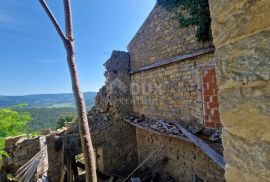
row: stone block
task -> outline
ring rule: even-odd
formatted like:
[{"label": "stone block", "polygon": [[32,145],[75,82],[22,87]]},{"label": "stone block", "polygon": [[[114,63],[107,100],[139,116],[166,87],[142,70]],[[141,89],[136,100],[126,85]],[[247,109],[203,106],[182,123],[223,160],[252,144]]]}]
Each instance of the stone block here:
[{"label": "stone block", "polygon": [[233,167],[228,164],[227,163],[225,175],[226,181],[236,182],[240,181],[251,182],[269,182],[269,178],[267,179],[263,178],[260,176],[255,175],[252,173],[248,173],[238,168]]},{"label": "stone block", "polygon": [[[214,39],[214,43],[217,48],[221,47],[225,44],[230,44],[231,42],[235,42],[239,40],[247,37],[260,31],[265,29],[270,28],[270,23],[269,19],[270,15],[270,1],[266,0],[219,0],[221,1],[210,0],[211,15],[212,21],[212,30]],[[226,30],[223,28],[227,28]]]},{"label": "stone block", "polygon": [[270,30],[268,31],[262,31],[256,35],[250,36],[240,42],[238,42],[224,46],[221,48],[216,50],[216,54],[218,61],[218,79],[219,85],[223,86],[220,88],[229,87],[234,83],[239,85],[254,81],[270,81],[270,53],[269,51],[270,43],[269,39],[270,35]]},{"label": "stone block", "polygon": [[222,123],[227,130],[234,135],[239,136],[246,139],[254,141],[270,141],[270,127],[269,123],[270,119],[270,114],[269,110],[270,106],[270,99],[269,95],[270,91],[270,85],[268,84],[259,87],[245,87],[225,89],[221,90],[219,94],[220,102],[220,111]]},{"label": "stone block", "polygon": [[246,173],[252,174],[255,176],[259,176],[264,179],[270,179],[270,162],[269,164],[270,158],[270,147],[269,142],[257,141],[251,141],[248,139],[242,138],[236,135],[230,134],[228,131],[224,130],[223,132],[223,136],[222,136],[224,147],[225,159],[229,164],[231,166],[235,168],[237,168]]}]

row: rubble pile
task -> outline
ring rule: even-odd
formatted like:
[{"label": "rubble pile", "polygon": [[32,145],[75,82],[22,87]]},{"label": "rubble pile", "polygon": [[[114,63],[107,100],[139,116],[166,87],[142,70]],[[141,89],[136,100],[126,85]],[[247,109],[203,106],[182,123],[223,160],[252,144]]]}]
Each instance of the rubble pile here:
[{"label": "rubble pile", "polygon": [[183,133],[172,123],[171,123],[161,120],[148,119],[143,116],[144,115],[140,116],[135,114],[133,114],[131,115],[125,119],[126,121],[127,122],[137,127],[147,129],[152,131],[157,132],[161,134],[173,136],[178,138],[179,137],[182,139],[187,139]]},{"label": "rubble pile", "polygon": [[[139,115],[135,113],[133,113],[128,116],[125,119],[126,122],[136,127],[143,129],[148,130],[155,133],[180,139],[188,141],[190,141],[180,130],[175,124],[175,123],[164,121],[166,120],[155,119],[151,119],[147,118],[143,115]],[[215,150],[220,154],[224,153],[223,152],[223,149],[221,141],[221,132],[220,130],[204,128],[202,125],[188,125],[190,126],[185,126],[187,130],[203,140]]]}]

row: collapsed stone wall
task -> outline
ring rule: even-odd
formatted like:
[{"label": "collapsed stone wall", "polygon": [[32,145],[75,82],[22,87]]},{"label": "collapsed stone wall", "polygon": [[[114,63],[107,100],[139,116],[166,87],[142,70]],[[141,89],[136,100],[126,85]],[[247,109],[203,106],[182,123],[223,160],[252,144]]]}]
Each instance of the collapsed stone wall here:
[{"label": "collapsed stone wall", "polygon": [[93,110],[98,111],[102,113],[108,113],[116,117],[130,113],[132,110],[132,103],[130,102],[131,98],[130,89],[130,78],[129,74],[130,68],[130,57],[129,53],[121,51],[113,51],[111,56],[104,65],[106,70],[104,74],[106,81],[104,86],[100,90],[97,94],[95,101],[95,105]]},{"label": "collapsed stone wall", "polygon": [[104,65],[106,69],[105,75],[106,79],[105,86],[102,87],[96,97],[96,102],[94,108],[88,113],[89,124],[91,127],[91,133],[94,147],[102,150],[103,155],[100,155],[102,162],[97,162],[102,164],[105,173],[113,173],[121,175],[125,175],[136,167],[137,163],[136,129],[128,124],[124,120],[126,115],[132,112],[132,107],[130,91],[130,75],[128,74],[130,69],[130,62],[129,53],[114,50],[110,58]]},{"label": "collapsed stone wall", "polygon": [[[11,158],[9,159],[4,160],[2,170],[9,174],[15,175],[19,168],[23,166],[25,164],[31,159],[41,150],[40,145],[40,136],[32,138],[28,138],[24,136],[20,136],[16,137],[8,138],[6,141],[5,149],[9,154]],[[60,132],[53,132],[46,135],[44,135],[46,138],[47,149],[48,155],[48,171],[46,171],[50,180],[53,182],[55,181],[59,181],[61,173],[61,164],[62,166],[60,154],[59,152],[55,150],[55,136],[60,136],[64,133]]]},{"label": "collapsed stone wall", "polygon": [[223,126],[223,133],[224,155],[227,162],[225,177],[227,182],[244,181],[248,182],[261,181],[269,181],[270,177],[270,127],[269,123],[270,119],[270,73],[270,0],[249,1],[243,0],[229,0],[223,1],[209,0],[212,23],[212,27],[214,43],[216,47],[216,55],[218,62],[218,68],[217,70],[219,90],[220,108],[220,113]]},{"label": "collapsed stone wall", "polygon": [[147,162],[144,168],[150,168],[154,166],[161,161],[166,157],[168,160],[160,169],[161,174],[168,174],[174,179],[179,182],[193,182],[195,177],[199,178],[206,182],[224,182],[224,170],[218,166],[203,152],[193,144],[190,142],[167,136],[162,136],[149,131],[143,129],[137,128],[138,157],[140,163],[152,152],[162,145],[166,146],[161,150],[153,157]]},{"label": "collapsed stone wall", "polygon": [[10,155],[11,153],[11,160],[8,160],[6,164],[6,169],[7,169],[9,173],[13,173],[14,174],[20,167],[31,159],[35,154],[39,152],[40,148],[39,143],[39,138],[27,139],[26,137],[22,136],[17,136],[19,137],[9,138],[6,141],[6,150]]}]

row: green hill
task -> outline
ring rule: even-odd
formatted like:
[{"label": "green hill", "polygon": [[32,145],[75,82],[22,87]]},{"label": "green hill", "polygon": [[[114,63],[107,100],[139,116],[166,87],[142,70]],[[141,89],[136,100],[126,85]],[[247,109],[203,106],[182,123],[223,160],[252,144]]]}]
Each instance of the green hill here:
[{"label": "green hill", "polygon": [[[69,93],[64,93],[62,94],[40,94],[21,96],[0,96],[0,107],[8,107],[13,106],[19,104],[28,104],[27,108],[45,108],[66,107],[75,107],[75,103],[74,99],[73,94]],[[96,96],[96,92],[85,92],[84,95],[86,103],[87,108],[91,108],[94,104],[94,97]]]},{"label": "green hill", "polygon": [[[73,94],[69,93],[63,94],[42,94],[22,96],[0,96],[0,107],[9,107],[20,104],[27,104],[26,107],[16,109],[17,111],[22,112],[28,112],[32,115],[32,120],[27,125],[26,130],[30,133],[35,132],[39,132],[43,129],[50,128],[55,130],[57,126],[57,121],[62,113],[72,112],[76,113],[75,103],[74,99]],[[88,110],[94,106],[94,99],[97,93],[93,92],[84,93],[86,104]]]}]

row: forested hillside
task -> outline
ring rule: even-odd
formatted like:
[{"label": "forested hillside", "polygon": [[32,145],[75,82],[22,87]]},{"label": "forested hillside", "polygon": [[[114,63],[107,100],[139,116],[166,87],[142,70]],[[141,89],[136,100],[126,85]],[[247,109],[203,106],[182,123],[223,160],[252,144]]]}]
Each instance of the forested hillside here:
[{"label": "forested hillside", "polygon": [[[18,96],[0,96],[0,107],[8,107],[23,103],[29,105],[26,107],[31,108],[46,108],[51,107],[49,108],[62,107],[75,107],[75,103],[74,98],[72,93],[64,93],[62,94],[38,94],[34,95]],[[84,95],[85,96],[86,106],[89,108],[93,106],[94,104],[94,98],[96,94],[96,92],[85,92]]]},{"label": "forested hillside", "polygon": [[[17,96],[0,96],[0,108],[6,108],[15,106],[18,104],[26,104],[26,107],[19,107],[15,108],[19,113],[23,112],[27,112],[31,115],[32,119],[25,127],[26,132],[29,133],[39,132],[43,129],[50,128],[54,131],[57,127],[57,122],[60,116],[66,113],[75,113],[76,111],[74,99],[73,94],[68,93],[66,94],[41,94],[37,95]],[[84,93],[87,109],[88,111],[94,104],[94,98],[96,94],[95,92],[87,92]]]},{"label": "forested hillside", "polygon": [[50,129],[55,130],[57,127],[57,121],[61,115],[61,114],[71,112],[76,112],[76,109],[71,107],[66,107],[62,108],[25,108],[17,109],[17,111],[22,112],[28,112],[32,116],[32,120],[26,125],[26,131],[30,133],[35,132],[39,132],[43,129],[48,128],[52,128]]}]

